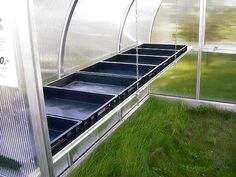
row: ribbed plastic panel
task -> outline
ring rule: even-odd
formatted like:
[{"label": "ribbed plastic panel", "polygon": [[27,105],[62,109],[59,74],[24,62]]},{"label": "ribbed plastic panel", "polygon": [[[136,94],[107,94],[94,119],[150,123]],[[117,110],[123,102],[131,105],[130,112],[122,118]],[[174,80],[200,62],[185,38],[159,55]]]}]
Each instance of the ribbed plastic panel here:
[{"label": "ribbed plastic panel", "polygon": [[64,23],[66,18],[66,15],[70,5],[70,0],[66,1],[62,0],[55,0],[45,1],[37,0],[33,0],[34,6],[33,12],[35,17],[36,33],[34,38],[37,38],[39,54],[40,59],[42,76],[44,83],[46,83],[57,78],[57,67],[58,54],[60,46],[60,41]]},{"label": "ribbed plastic panel", "polygon": [[29,113],[25,95],[21,89],[15,88],[4,87],[0,86],[0,148],[0,176],[15,177],[28,176],[31,174],[35,173],[37,168],[35,154],[35,149],[33,143],[33,138],[30,130],[30,126],[28,122],[29,117]]}]

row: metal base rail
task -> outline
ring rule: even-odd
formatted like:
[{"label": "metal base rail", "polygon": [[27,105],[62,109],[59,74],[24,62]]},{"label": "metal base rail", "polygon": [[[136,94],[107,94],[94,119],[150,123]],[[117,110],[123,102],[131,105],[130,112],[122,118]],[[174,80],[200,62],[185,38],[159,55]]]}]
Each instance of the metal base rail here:
[{"label": "metal base rail", "polygon": [[162,95],[160,94],[151,93],[151,95],[157,97],[157,98],[166,100],[171,101],[182,101],[188,105],[192,107],[205,106],[212,106],[218,109],[225,110],[229,111],[236,112],[236,104],[231,103],[227,103],[214,101],[204,100],[200,100],[189,98],[173,96]]},{"label": "metal base rail", "polygon": [[73,169],[87,158],[101,142],[105,140],[109,136],[126,120],[127,120],[130,115],[135,111],[149,98],[150,94],[150,84],[159,77],[171,67],[179,61],[185,54],[191,50],[190,46],[187,51],[180,56],[173,62],[170,64],[163,70],[150,80],[144,85],[135,93],[130,96],[101,119],[95,124],[78,137],[58,153],[53,156],[53,164],[55,176],[64,176],[70,173]]}]

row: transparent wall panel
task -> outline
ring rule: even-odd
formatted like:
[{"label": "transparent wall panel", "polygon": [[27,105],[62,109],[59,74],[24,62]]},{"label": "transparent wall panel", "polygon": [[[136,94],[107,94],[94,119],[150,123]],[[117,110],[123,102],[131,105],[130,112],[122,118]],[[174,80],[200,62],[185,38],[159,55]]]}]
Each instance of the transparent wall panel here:
[{"label": "transparent wall panel", "polygon": [[236,68],[236,55],[231,54],[213,53],[203,53],[202,65],[201,82],[201,91],[200,95],[201,99],[213,100],[227,102],[232,102],[236,103]]},{"label": "transparent wall panel", "polygon": [[34,6],[33,12],[35,17],[36,35],[35,37],[37,40],[41,65],[41,70],[44,84],[56,78],[57,78],[58,58],[59,49],[62,31],[65,20],[66,15],[71,1],[69,0],[63,1],[65,0],[51,0],[47,1],[37,0],[33,0]]},{"label": "transparent wall panel", "polygon": [[136,10],[135,1],[131,8],[128,15],[126,20],[125,23],[122,35],[121,42],[121,50],[131,46],[134,45],[136,45]]},{"label": "transparent wall panel", "polygon": [[[207,0],[206,25],[206,44],[223,45],[225,49],[226,48],[231,48],[233,47],[235,51],[236,43],[236,1],[234,0],[226,0],[222,1],[216,0]],[[235,45],[233,46],[230,45]]]},{"label": "transparent wall panel", "polygon": [[[136,39],[138,42],[145,43],[149,43],[151,28],[153,20],[154,17],[157,10],[158,10],[161,3],[161,0],[149,0],[147,4],[147,0],[138,0],[137,3],[137,10],[136,8],[136,4],[135,0],[128,15],[126,21],[122,35],[121,44],[121,49],[123,49],[131,46],[136,43]],[[136,37],[136,27],[137,29],[138,34]],[[136,17],[136,12],[137,14],[137,20]]]},{"label": "transparent wall panel", "polygon": [[[22,75],[21,65],[23,60],[29,60],[23,57],[28,56],[20,49],[18,40],[23,39],[24,44],[21,48],[25,49],[27,54],[32,53],[26,49],[28,46],[27,34],[18,33],[20,32],[26,32],[22,30],[22,26],[27,27],[25,21],[28,20],[27,12],[28,12],[26,0],[24,1],[19,1],[9,0],[7,1],[0,1],[0,56],[1,60],[0,67],[0,176],[13,177],[29,176],[32,175],[36,176],[35,172],[38,167],[37,158],[35,150],[35,145],[31,126],[29,106],[27,96],[25,89],[26,85],[26,81]],[[18,34],[18,36],[14,35]]]},{"label": "transparent wall panel", "polygon": [[117,51],[117,45],[119,29],[122,21],[123,16],[128,5],[130,1],[124,0],[98,0],[100,1],[92,0],[80,0],[78,2],[73,15],[68,32],[66,43],[65,52],[65,71],[69,71],[75,68],[82,68],[86,66],[99,60],[100,58]]},{"label": "transparent wall panel", "polygon": [[32,2],[27,0],[17,1],[10,0],[6,1],[0,1],[0,56],[1,60],[0,65],[0,177],[36,177],[40,176],[47,177],[50,172],[51,156],[49,142],[48,130],[44,111],[42,87],[38,55],[35,55],[38,47],[34,46],[36,39],[32,34],[34,31],[33,23],[34,19],[31,15]]},{"label": "transparent wall panel", "polygon": [[153,83],[151,86],[151,92],[156,94],[160,94],[178,96],[190,97],[195,98],[196,92],[197,69],[197,52],[191,52],[187,54],[177,63],[177,64],[173,66],[159,78],[155,81]]},{"label": "transparent wall panel", "polygon": [[138,0],[138,21],[138,41],[142,42],[143,43],[148,43],[150,38],[151,29],[153,21],[153,20],[155,17],[156,12],[159,8],[162,0],[149,0],[148,2],[148,4],[146,0]]},{"label": "transparent wall panel", "polygon": [[152,43],[175,43],[175,41],[178,43],[182,43],[195,46],[195,44],[196,46],[198,41],[199,19],[199,0],[163,0],[162,4],[156,17],[154,25],[151,39]]},{"label": "transparent wall panel", "polygon": [[35,149],[32,132],[30,131],[30,127],[28,119],[30,118],[28,107],[26,94],[22,88],[12,88],[8,87],[0,86],[0,122],[0,129],[1,127],[0,136],[0,176],[4,175],[9,177],[27,176],[36,172],[37,166],[36,158]]}]

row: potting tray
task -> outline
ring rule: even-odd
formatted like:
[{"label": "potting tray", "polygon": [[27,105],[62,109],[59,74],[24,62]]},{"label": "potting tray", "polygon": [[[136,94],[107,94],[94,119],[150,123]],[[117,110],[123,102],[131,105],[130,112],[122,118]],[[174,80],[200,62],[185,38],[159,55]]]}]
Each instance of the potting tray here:
[{"label": "potting tray", "polygon": [[138,48],[142,48],[145,49],[143,48],[150,49],[158,49],[171,50],[175,50],[175,49],[179,50],[184,48],[185,47],[187,46],[185,45],[179,45],[163,44],[142,44],[138,46]]},{"label": "potting tray", "polygon": [[78,73],[74,73],[70,75],[54,82],[49,84],[48,86],[58,87],[75,90],[80,91],[96,93],[107,94],[114,95],[118,95],[125,91],[131,87],[135,87],[135,85],[136,79],[132,78],[123,78],[112,76],[114,77],[108,76],[101,76],[88,74]]},{"label": "potting tray", "polygon": [[[172,50],[166,50],[154,49],[156,50],[150,49],[144,49],[140,48],[142,49],[138,49],[138,54],[140,55],[144,55],[159,56],[167,56],[169,57],[175,54],[178,51]],[[132,54],[132,55],[136,54],[136,49],[134,48],[135,49],[131,49],[123,53],[124,54]]]},{"label": "potting tray", "polygon": [[46,110],[47,115],[70,119],[73,120],[77,120],[82,121],[83,128],[85,129],[89,127],[98,120],[115,106],[116,106],[115,97],[111,95],[99,94],[93,93],[68,90],[56,88],[44,87],[44,91]]},{"label": "potting tray", "polygon": [[[109,63],[98,63],[94,65],[93,65],[82,70],[80,71],[90,72],[100,74],[117,75],[121,76],[136,77],[137,72],[136,69],[136,65],[132,64],[127,64]],[[147,74],[151,72],[154,72],[155,66],[149,66],[139,65],[138,68],[139,72],[139,76],[140,78]]]},{"label": "potting tray", "polygon": [[[168,57],[156,56],[158,57],[146,56],[139,56],[138,58],[138,63],[141,64],[154,65],[158,65],[162,63],[163,62],[168,59]],[[103,61],[113,62],[122,63],[130,63],[135,64],[137,62],[136,60],[136,56],[134,55],[116,55],[116,56],[109,58]]]},{"label": "potting tray", "polygon": [[50,140],[52,153],[53,155],[59,151],[68,144],[81,134],[83,130],[82,123],[81,121],[76,121],[59,118],[54,117],[50,116],[47,116],[47,118],[49,133]]}]

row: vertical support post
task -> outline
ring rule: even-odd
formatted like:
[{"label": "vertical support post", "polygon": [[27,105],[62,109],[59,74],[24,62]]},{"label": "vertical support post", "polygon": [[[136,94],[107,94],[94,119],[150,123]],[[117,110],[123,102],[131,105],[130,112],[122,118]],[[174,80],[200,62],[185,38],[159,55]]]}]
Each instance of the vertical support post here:
[{"label": "vertical support post", "polygon": [[33,10],[34,5],[32,1],[28,0],[20,1],[20,4],[15,4],[18,10],[16,19],[17,23],[15,27],[16,52],[18,57],[18,61],[20,66],[20,74],[22,78],[26,81],[25,84],[26,94],[28,99],[28,103],[30,116],[29,121],[31,125],[31,132],[30,132],[33,136],[38,164],[39,164],[41,176],[48,177],[53,177],[54,175],[52,161],[52,157],[49,137],[47,121],[45,111],[45,105],[44,101],[43,90],[40,68],[40,63],[38,53],[37,43],[32,42],[36,41],[34,33],[36,29],[34,25]]},{"label": "vertical support post", "polygon": [[199,42],[198,57],[197,74],[196,92],[196,99],[199,100],[200,98],[201,75],[201,71],[202,55],[202,50],[204,46],[205,42],[205,26],[206,10],[206,0],[200,0],[200,10],[199,15],[200,13],[199,24]]},{"label": "vertical support post", "polygon": [[60,44],[59,48],[58,63],[58,78],[61,78],[64,74],[64,61],[65,47],[67,36],[68,31],[69,27],[74,11],[77,4],[78,0],[72,0],[66,16],[65,22],[63,27],[63,31],[62,31]]},{"label": "vertical support post", "polygon": [[67,159],[69,166],[72,166],[73,162],[70,152],[68,152],[67,155]]}]

